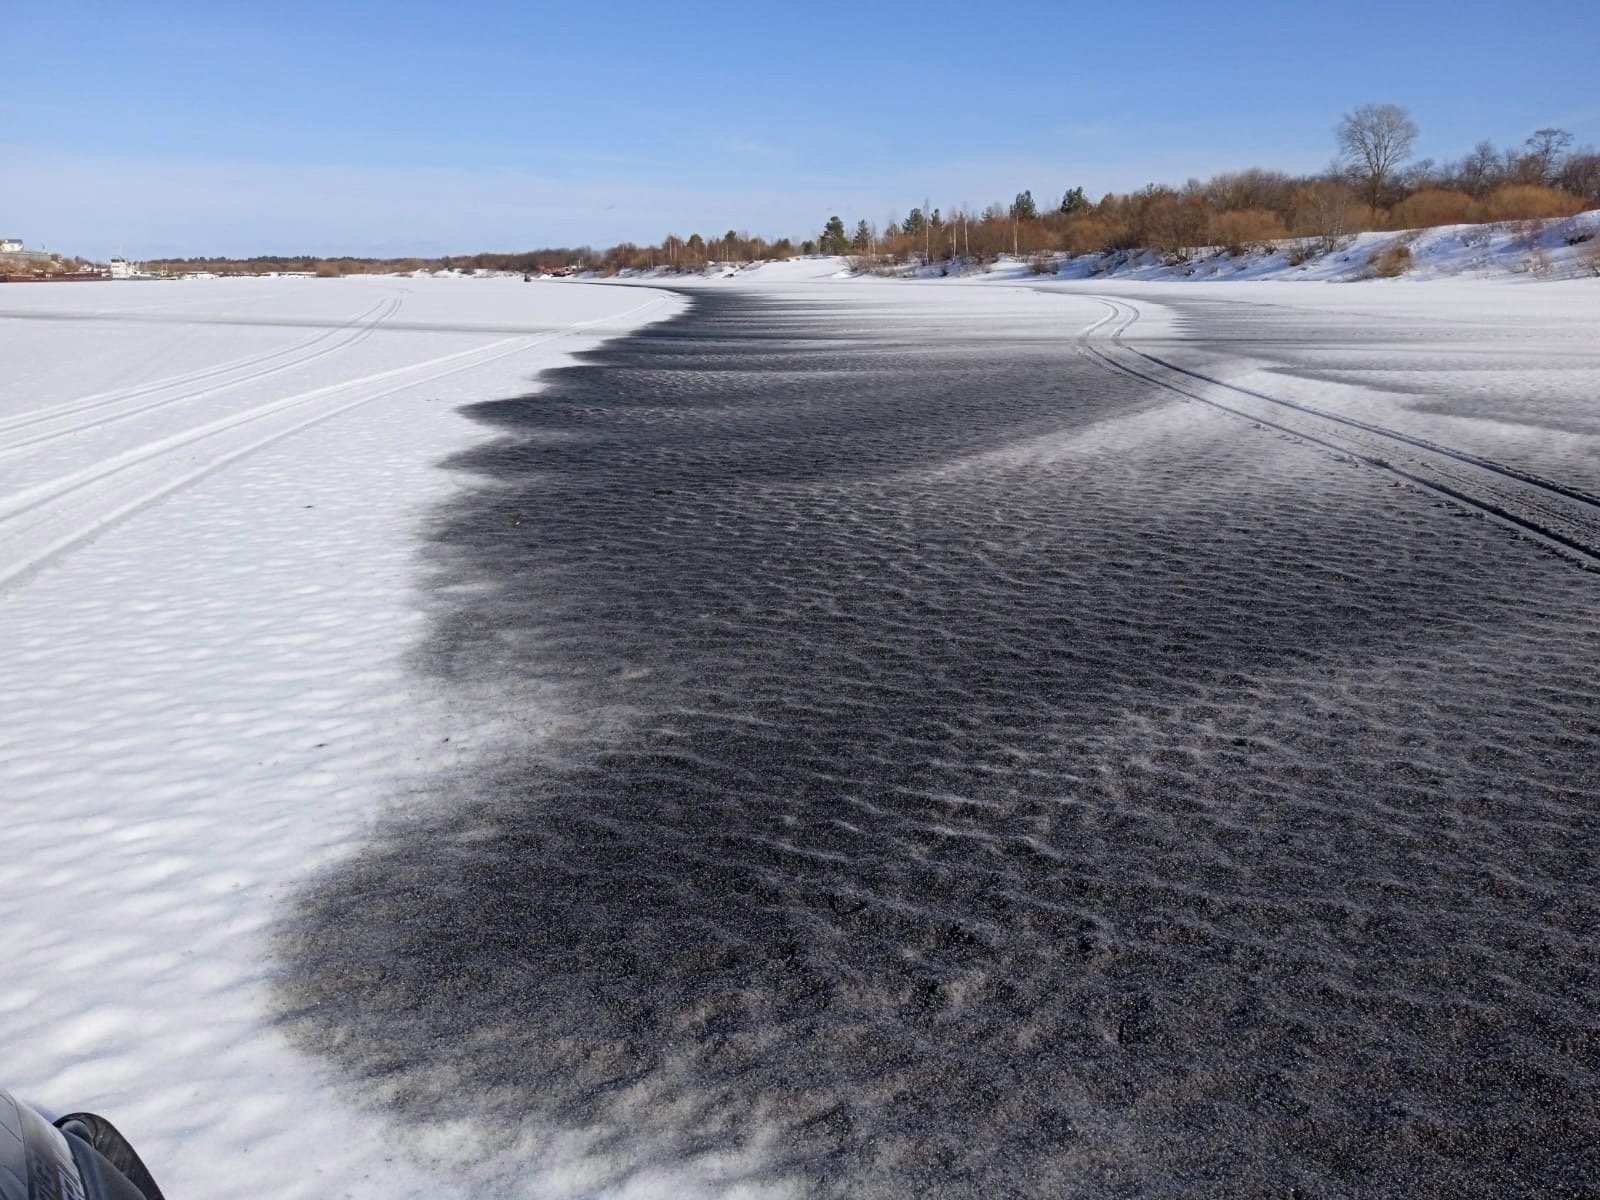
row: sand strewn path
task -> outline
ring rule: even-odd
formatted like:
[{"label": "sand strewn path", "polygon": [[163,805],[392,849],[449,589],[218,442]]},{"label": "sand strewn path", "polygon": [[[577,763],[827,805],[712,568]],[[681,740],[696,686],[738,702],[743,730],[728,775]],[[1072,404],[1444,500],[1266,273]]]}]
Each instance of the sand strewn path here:
[{"label": "sand strewn path", "polygon": [[[419,1131],[448,1116],[502,1155],[504,1194],[1109,1195],[1563,1195],[1597,1174],[1596,921],[1600,580],[1571,554],[1339,447],[1178,393],[1102,361],[1091,332],[1107,312],[1093,297],[909,285],[799,285],[697,297],[693,311],[593,353],[535,393],[475,407],[488,439],[453,462],[476,480],[433,515],[421,672],[501,734],[493,746],[422,782],[368,844],[302,895],[284,939],[285,1003],[299,1037]],[[1199,316],[1146,295],[1164,359],[1263,394],[1259,362],[1202,337]],[[1561,452],[1512,454],[1440,435],[1423,412],[1383,426],[1562,484]],[[1271,396],[1305,397],[1312,373],[1280,368]],[[1306,334],[1299,347],[1331,369],[1341,347]]]}]

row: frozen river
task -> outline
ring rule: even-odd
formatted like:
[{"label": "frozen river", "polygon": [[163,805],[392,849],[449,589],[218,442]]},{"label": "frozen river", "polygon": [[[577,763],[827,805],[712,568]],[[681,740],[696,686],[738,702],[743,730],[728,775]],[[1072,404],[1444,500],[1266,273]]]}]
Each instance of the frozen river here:
[{"label": "frozen river", "polygon": [[[72,541],[24,530],[7,606],[5,782],[24,848],[4,865],[21,940],[0,1005],[12,1087],[30,1100],[107,1110],[193,1194],[937,1196],[1574,1195],[1600,1174],[1600,965],[1596,961],[1600,699],[1600,298],[1589,284],[1079,286],[834,281],[771,268],[669,297],[639,289],[428,281],[404,300],[417,328],[359,333],[388,314],[381,284],[293,335],[355,341],[343,375],[241,384],[255,411],[356,378],[354,399],[420,371],[415,387],[260,444]],[[60,400],[0,410],[30,436],[82,426],[8,496],[41,497],[144,448],[89,422],[154,371],[77,381],[55,359]],[[550,349],[499,350],[584,319],[617,336],[531,384]],[[47,328],[86,363],[112,321],[12,317],[4,330]],[[240,1177],[200,1153],[205,1137],[267,1152]],[[208,409],[158,432],[191,439],[233,412]]]}]

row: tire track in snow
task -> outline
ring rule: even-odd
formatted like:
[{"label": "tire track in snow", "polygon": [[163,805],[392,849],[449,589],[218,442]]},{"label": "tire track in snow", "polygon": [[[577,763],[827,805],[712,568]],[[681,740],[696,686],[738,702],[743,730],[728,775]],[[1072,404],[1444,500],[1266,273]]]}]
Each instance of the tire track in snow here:
[{"label": "tire track in snow", "polygon": [[[1101,296],[1091,298],[1107,306],[1107,314],[1077,334],[1080,350],[1109,370],[1137,378],[1206,405],[1350,457],[1367,466],[1379,469],[1529,536],[1583,569],[1600,572],[1600,497],[1498,462],[1366,421],[1226,382],[1124,343],[1124,336],[1142,315],[1135,305]],[[1204,387],[1223,389],[1240,399],[1227,404],[1196,389]],[[1252,412],[1239,401],[1264,403],[1268,408]],[[1288,420],[1269,417],[1267,413],[1292,413]]]},{"label": "tire track in snow", "polygon": [[[401,299],[384,300],[351,321],[295,345],[161,381],[83,398],[74,404],[0,423],[0,458],[11,457],[26,450],[156,410],[203,399],[307,365],[365,341],[403,305]],[[114,411],[46,432],[26,435],[8,443],[4,436],[18,430],[28,430],[106,408]],[[137,401],[197,383],[204,385],[199,390],[183,392],[137,405]],[[131,403],[137,406],[118,409],[114,406]],[[313,350],[328,339],[337,340]],[[225,377],[242,371],[233,378]]]},{"label": "tire track in snow", "polygon": [[[0,586],[14,584],[54,558],[110,526],[244,456],[337,415],[393,394],[525,352],[532,347],[665,303],[666,296],[657,295],[626,312],[577,323],[538,337],[520,336],[291,395],[135,447],[83,469],[0,499],[0,545],[7,559],[0,567]],[[174,461],[186,464],[174,471]]]}]

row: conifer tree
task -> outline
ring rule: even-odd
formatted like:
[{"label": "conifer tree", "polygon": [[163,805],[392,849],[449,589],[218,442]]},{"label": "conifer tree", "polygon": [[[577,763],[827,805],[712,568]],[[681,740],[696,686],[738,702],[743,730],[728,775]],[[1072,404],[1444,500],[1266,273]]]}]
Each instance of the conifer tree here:
[{"label": "conifer tree", "polygon": [[841,218],[835,214],[828,219],[820,240],[821,253],[833,255],[844,254],[849,250],[849,240]]}]

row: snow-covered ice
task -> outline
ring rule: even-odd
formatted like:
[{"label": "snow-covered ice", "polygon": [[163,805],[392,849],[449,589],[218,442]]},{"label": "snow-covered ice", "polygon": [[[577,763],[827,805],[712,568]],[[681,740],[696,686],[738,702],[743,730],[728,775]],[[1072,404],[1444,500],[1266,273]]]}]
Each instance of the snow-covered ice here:
[{"label": "snow-covered ice", "polygon": [[[413,593],[413,525],[452,485],[439,460],[482,436],[457,407],[530,390],[535,374],[610,335],[672,312],[679,302],[661,293],[493,280],[356,278],[6,287],[0,298],[0,782],[6,837],[0,860],[0,923],[6,947],[0,985],[0,1084],[45,1110],[98,1109],[122,1125],[172,1197],[470,1195],[412,1179],[382,1121],[338,1100],[325,1077],[287,1047],[268,1019],[266,930],[288,890],[347,844],[414,771],[438,769],[480,735],[413,687],[403,664],[422,620]],[[427,1140],[408,1139],[407,1154],[429,1155]]]}]

